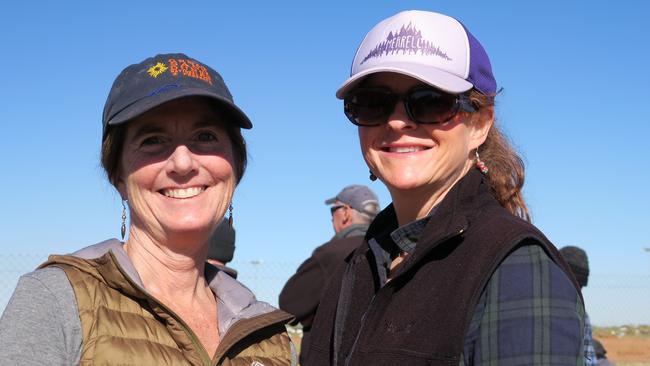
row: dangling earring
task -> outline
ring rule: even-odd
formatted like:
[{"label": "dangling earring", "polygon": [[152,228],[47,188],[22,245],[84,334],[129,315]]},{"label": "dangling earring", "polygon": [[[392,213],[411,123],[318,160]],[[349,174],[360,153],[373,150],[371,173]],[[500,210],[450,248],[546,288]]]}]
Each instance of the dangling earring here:
[{"label": "dangling earring", "polygon": [[475,163],[476,167],[483,175],[487,174],[489,170],[485,163],[481,160],[477,149],[476,148],[475,153],[476,158]]},{"label": "dangling earring", "polygon": [[234,227],[233,226],[233,207],[231,202],[228,209],[229,211],[228,223],[230,228]]},{"label": "dangling earring", "polygon": [[122,212],[122,217],[121,232],[121,237],[123,241],[125,236],[126,230],[126,209],[125,204],[126,200],[122,200],[123,211]]},{"label": "dangling earring", "polygon": [[369,179],[374,182],[375,181],[377,180],[377,176],[371,171],[369,169]]}]

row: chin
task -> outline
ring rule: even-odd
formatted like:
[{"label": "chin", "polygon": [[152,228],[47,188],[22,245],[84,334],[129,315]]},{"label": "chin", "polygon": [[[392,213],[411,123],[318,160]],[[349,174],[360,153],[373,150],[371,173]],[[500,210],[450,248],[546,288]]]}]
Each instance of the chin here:
[{"label": "chin", "polygon": [[214,228],[216,224],[214,220],[201,219],[191,218],[182,218],[169,223],[168,225],[164,225],[165,230],[169,232],[178,233],[184,233],[191,236],[195,233],[200,235],[205,232],[211,233]]},{"label": "chin", "polygon": [[406,171],[398,171],[396,172],[391,172],[390,174],[382,175],[380,178],[385,185],[392,189],[401,190],[409,190],[416,189],[429,184],[429,181],[425,179],[418,174],[412,171],[404,172]]}]

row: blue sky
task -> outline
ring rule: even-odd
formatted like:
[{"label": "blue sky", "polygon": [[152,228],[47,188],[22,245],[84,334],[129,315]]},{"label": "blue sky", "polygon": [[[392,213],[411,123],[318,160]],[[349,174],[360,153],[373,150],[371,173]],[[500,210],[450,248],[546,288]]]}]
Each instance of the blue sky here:
[{"label": "blue sky", "polygon": [[535,222],[557,246],[578,245],[588,250],[593,274],[650,274],[650,254],[642,250],[650,245],[649,145],[650,119],[645,109],[650,102],[646,17],[650,9],[648,2],[623,0],[615,2],[573,1],[518,2],[512,1],[384,1],[270,2],[232,1],[158,2],[28,1],[6,3],[0,15],[1,118],[0,153],[4,157],[0,189],[5,193],[0,218],[5,253],[33,253],[68,252],[119,234],[121,203],[99,167],[102,108],[112,81],[123,67],[158,53],[183,52],[220,71],[236,100],[254,122],[253,130],[245,132],[250,154],[249,168],[235,195],[235,225],[238,233],[235,259],[299,262],[333,234],[329,212],[323,201],[350,183],[367,184],[377,191],[384,206],[391,199],[379,182],[371,183],[358,146],[356,128],[344,118],[341,102],[334,97],[335,90],[346,79],[355,49],[367,31],[377,22],[403,9],[435,10],[459,18],[484,45],[490,56],[497,81],[504,89],[497,103],[497,118],[527,162],[526,196]]}]

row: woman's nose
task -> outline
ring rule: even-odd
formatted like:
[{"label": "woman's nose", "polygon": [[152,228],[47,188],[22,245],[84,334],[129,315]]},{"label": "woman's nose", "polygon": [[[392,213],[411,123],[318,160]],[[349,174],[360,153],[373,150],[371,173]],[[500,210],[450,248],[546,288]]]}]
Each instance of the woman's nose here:
[{"label": "woman's nose", "polygon": [[392,112],[388,117],[387,123],[387,127],[391,129],[397,130],[414,128],[418,125],[413,121],[412,121],[408,115],[404,102],[400,100],[396,104]]},{"label": "woman's nose", "polygon": [[181,176],[185,176],[191,172],[197,167],[195,165],[196,161],[194,155],[188,147],[184,145],[178,145],[171,154],[168,159],[168,170]]}]

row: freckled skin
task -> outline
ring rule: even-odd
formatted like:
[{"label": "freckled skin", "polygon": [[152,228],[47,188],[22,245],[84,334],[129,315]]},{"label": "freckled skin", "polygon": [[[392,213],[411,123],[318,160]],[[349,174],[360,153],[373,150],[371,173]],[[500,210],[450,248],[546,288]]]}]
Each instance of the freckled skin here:
[{"label": "freckled skin", "polygon": [[[387,123],[378,126],[358,128],[360,146],[364,157],[370,169],[387,187],[391,194],[398,216],[399,224],[405,224],[417,218],[425,216],[453,185],[473,167],[473,151],[484,142],[492,122],[490,109],[489,119],[478,124],[479,118],[486,117],[479,113],[459,112],[453,119],[441,124],[418,124],[410,120],[402,102],[398,102]],[[364,82],[364,86],[388,88],[396,93],[404,93],[416,87],[426,85],[418,80],[404,75],[393,73],[378,73],[371,76]],[[420,151],[405,153],[387,152],[388,147],[412,147],[420,147]]]},{"label": "freckled skin", "polygon": [[[232,145],[226,131],[220,125],[224,119],[202,98],[182,98],[164,104],[140,116],[129,124],[121,161],[121,176],[118,186],[121,195],[128,199],[131,215],[130,239],[141,239],[149,242],[163,243],[174,251],[181,250],[183,246],[192,246],[184,249],[196,252],[201,249],[212,231],[224,214],[231,200],[236,183]],[[198,187],[205,190],[198,195],[190,198],[170,198],[162,194],[165,189],[189,188]]]}]

